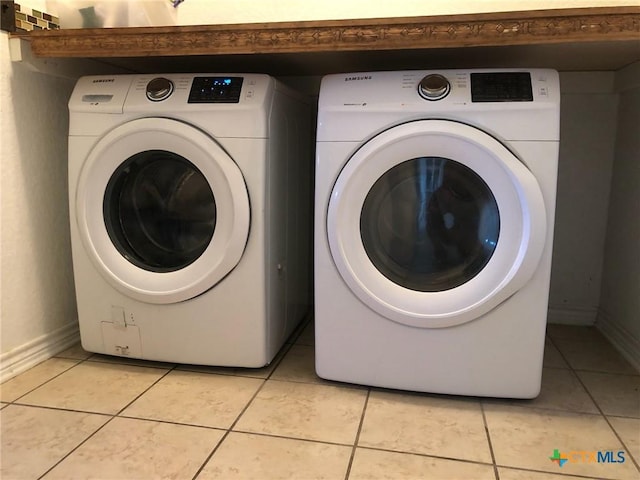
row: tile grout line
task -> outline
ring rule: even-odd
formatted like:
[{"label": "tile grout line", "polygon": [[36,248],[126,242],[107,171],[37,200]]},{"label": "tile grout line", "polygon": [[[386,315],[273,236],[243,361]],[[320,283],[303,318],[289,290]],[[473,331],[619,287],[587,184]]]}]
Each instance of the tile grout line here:
[{"label": "tile grout line", "polygon": [[84,410],[52,406],[42,405],[38,405],[18,402],[11,405],[18,407],[25,407],[30,408],[51,410],[61,412],[65,412],[85,414],[96,415],[101,416],[112,417],[116,414]]},{"label": "tile grout line", "polygon": [[418,457],[450,461],[475,465],[478,465],[491,467],[493,465],[491,463],[483,462],[475,460],[431,454],[425,453],[421,453],[409,451],[395,450],[378,447],[360,446],[358,448],[365,450],[377,451],[381,452],[405,455],[409,455]]},{"label": "tile grout line", "polygon": [[173,367],[169,368],[166,372],[134,398],[134,399],[129,402],[117,412],[114,416],[119,416],[130,406],[145,394],[162,380],[173,371],[176,369],[176,365],[174,363]]},{"label": "tile grout line", "polygon": [[575,369],[571,368],[575,373],[579,372],[600,375],[614,376],[623,377],[628,377],[635,378],[640,377],[640,374],[635,374],[631,373],[603,371],[584,369]]},{"label": "tile grout line", "polygon": [[349,383],[343,383],[335,381],[327,380],[318,377],[321,381],[301,380],[281,378],[267,378],[273,382],[288,383],[306,385],[328,387],[332,388],[336,388],[348,390],[368,390],[367,386],[357,384]]},{"label": "tile grout line", "polygon": [[[640,473],[640,464],[638,463],[640,459],[636,460],[631,453],[623,440],[611,423],[599,404],[594,397],[591,392],[578,373],[578,371],[584,371],[582,370],[576,370],[568,361],[558,345],[556,345],[554,340],[549,335],[549,339],[569,367],[570,371],[572,372],[595,406],[600,415],[618,440],[636,468]],[[605,372],[604,375],[616,375],[615,373]],[[593,373],[603,373],[601,372],[590,372]],[[580,413],[571,411],[571,413]],[[633,374],[628,376],[634,376]]]},{"label": "tile grout line", "polygon": [[[523,472],[533,473],[537,473],[561,477],[565,478],[566,476],[567,480],[574,478],[580,479],[595,480],[601,480],[599,479],[594,479],[594,477],[580,474],[572,473],[568,473],[560,472],[554,473],[544,470],[525,468],[527,467],[520,467],[504,465],[499,465],[500,469],[501,468]],[[602,479],[605,480],[623,480],[621,479]]]},{"label": "tile grout line", "polygon": [[[576,378],[577,376],[579,382],[585,390],[590,399],[591,399],[602,417],[622,446],[627,453],[631,461],[640,473],[640,466],[637,460],[633,456],[622,438],[618,433],[609,420],[608,416],[604,412],[584,383],[582,379],[576,374]],[[628,418],[634,418],[633,416]]]},{"label": "tile grout line", "polygon": [[[64,360],[73,361],[77,362],[64,370],[41,383],[11,401],[3,401],[7,405],[12,405],[12,404],[24,406],[41,406],[39,405],[35,405],[20,403],[20,399],[51,382],[57,378],[82,364],[87,362],[92,363],[96,363],[116,365],[141,366],[132,364],[115,362],[108,362],[96,360],[91,360],[92,355],[82,359],[79,358],[63,357],[55,355],[19,375],[13,378],[16,378],[51,359],[57,359]],[[152,366],[146,367],[142,366],[142,368],[147,368],[166,369],[166,367],[156,367]],[[71,409],[57,408],[54,409],[72,411],[76,411]],[[78,411],[85,413],[97,413],[95,412],[90,412]],[[9,383],[12,379],[11,379],[1,385]],[[170,369],[176,368],[175,366]]]},{"label": "tile grout line", "polygon": [[261,379],[262,383],[231,425],[226,430],[219,442],[215,446],[192,478],[192,480],[196,480],[206,466],[210,461],[232,431],[233,432],[274,438],[278,438],[291,440],[342,446],[349,446],[349,445],[298,438],[274,435],[275,434],[269,434],[239,430],[233,430],[242,417],[265,386],[268,381],[278,382],[279,381],[291,383],[302,383],[315,384],[312,382],[290,382],[283,380],[272,379],[272,377],[286,357],[289,352],[297,345],[296,342],[310,322],[308,321],[299,327],[299,332],[292,334],[292,340],[290,343],[286,342],[276,356],[277,360],[274,363],[273,367],[266,377]]},{"label": "tile grout line", "polygon": [[[43,478],[86,443],[109,424],[116,418],[127,418],[118,416],[129,406],[155,385],[173,370],[175,369],[175,365],[166,371],[164,375],[163,375],[155,381],[141,393],[138,395],[130,402],[121,409],[115,414],[106,414],[112,417],[72,449],[40,476],[39,475],[38,480]],[[86,358],[82,363],[88,360]],[[95,412],[86,412],[95,414]]]},{"label": "tile grout line", "polygon": [[367,408],[371,393],[371,388],[368,388],[364,403],[362,412],[358,427],[352,448],[349,460],[345,474],[345,480],[348,480],[350,476],[356,451],[359,443],[359,439],[361,434]]},{"label": "tile grout line", "polygon": [[233,430],[233,433],[238,433],[247,435],[251,435],[270,438],[288,440],[297,441],[306,443],[319,444],[331,446],[348,447],[353,447],[352,443],[346,443],[332,442],[324,440],[320,440],[298,437],[281,435],[270,433],[259,432],[255,432],[247,430]]},{"label": "tile grout line", "polygon": [[195,473],[192,478],[192,480],[196,480],[206,466],[210,461],[232,431],[235,426],[262,390],[270,378],[281,363],[294,344],[294,343],[289,344],[285,343],[281,349],[276,355],[277,360],[274,363],[273,367],[266,378],[261,379],[262,383],[257,389],[233,422],[226,430],[222,437],[216,444]]},{"label": "tile grout line", "polygon": [[[576,373],[579,371],[583,372],[607,375],[612,375],[627,376],[636,377],[640,376],[640,371],[636,371],[633,367],[634,373],[620,372],[613,372],[609,370],[597,370],[585,368],[574,368],[571,364],[554,338],[547,332],[546,337],[559,353],[568,368],[563,369],[568,369]],[[611,346],[611,342],[604,337],[605,342]],[[547,368],[562,368],[564,367],[544,367]],[[623,358],[627,364],[628,363],[624,357]]]},{"label": "tile grout line", "polygon": [[591,374],[611,376],[626,377],[635,378],[640,377],[640,374],[627,373],[617,372],[608,372],[595,370],[583,369],[573,369],[572,367],[544,366],[543,365],[543,369],[565,371],[570,371],[577,374],[578,372]]},{"label": "tile grout line", "polygon": [[[202,425],[191,423],[186,423],[169,420],[158,419],[152,418],[147,418],[140,416],[136,416],[119,414],[113,416],[123,419],[142,421],[170,425],[180,427],[198,428],[212,430],[222,431],[226,431],[226,428],[206,425]],[[84,413],[93,413],[91,412],[81,412]]]},{"label": "tile grout line", "polygon": [[481,413],[483,421],[486,437],[490,453],[494,474],[496,480],[500,480],[500,477],[495,456],[495,454],[492,443],[485,410],[483,401],[479,399]]},{"label": "tile grout line", "polygon": [[[171,362],[165,362],[152,360],[134,359],[132,360],[140,360],[140,362],[128,362],[124,359],[128,358],[115,356],[113,357],[118,360],[99,359],[101,358],[95,359],[92,357],[86,359],[85,361],[91,364],[110,365],[117,365],[160,370],[175,369],[179,364]],[[141,362],[145,362],[147,364],[141,364]]]},{"label": "tile grout line", "polygon": [[231,432],[230,430],[226,430],[220,439],[212,449],[209,455],[205,459],[201,465],[196,471],[194,475],[191,478],[194,480],[199,476],[202,471],[226,439]]},{"label": "tile grout line", "polygon": [[109,419],[102,425],[72,449],[60,459],[56,462],[47,470],[37,478],[40,480],[46,476],[54,469],[66,459],[92,438],[99,432],[103,429],[117,417],[115,415],[111,415]]},{"label": "tile grout line", "polygon": [[[12,401],[4,403],[13,404],[18,401],[22,398],[54,380],[55,379],[86,361],[87,360],[76,359],[72,359],[78,362],[73,365],[50,378],[23,394],[18,397]],[[10,380],[2,384],[4,385],[12,380]],[[16,378],[20,376],[20,375],[13,377]],[[70,360],[69,358],[64,360]],[[38,367],[37,366],[33,367],[34,368]]]}]

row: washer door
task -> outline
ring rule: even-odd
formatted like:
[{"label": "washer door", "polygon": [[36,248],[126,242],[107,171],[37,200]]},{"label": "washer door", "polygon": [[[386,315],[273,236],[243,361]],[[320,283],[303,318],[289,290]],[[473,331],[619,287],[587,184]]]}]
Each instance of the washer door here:
[{"label": "washer door", "polygon": [[138,300],[162,304],[180,302],[194,297],[211,288],[228,274],[239,263],[248,239],[250,211],[247,189],[240,169],[224,150],[209,136],[197,129],[182,122],[160,118],[146,118],[129,122],[111,131],[100,140],[91,151],[80,174],[76,199],[77,222],[83,245],[94,264],[108,282],[123,293]]},{"label": "washer door", "polygon": [[544,246],[546,230],[546,214],[541,191],[534,176],[516,156],[492,136],[471,126],[451,121],[437,120],[421,120],[400,125],[383,132],[364,144],[347,162],[335,183],[328,206],[327,227],[329,247],[336,266],[347,285],[367,306],[393,321],[417,327],[447,327],[471,321],[492,309],[513,294],[531,278],[539,262]]}]

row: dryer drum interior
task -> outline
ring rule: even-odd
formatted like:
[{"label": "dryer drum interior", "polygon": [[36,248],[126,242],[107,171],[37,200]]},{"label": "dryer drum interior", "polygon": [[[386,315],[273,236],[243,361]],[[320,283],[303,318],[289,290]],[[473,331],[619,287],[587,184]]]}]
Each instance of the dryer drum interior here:
[{"label": "dryer drum interior", "polygon": [[480,272],[491,258],[497,244],[500,230],[500,220],[497,202],[487,184],[474,171],[458,162],[441,157],[422,157],[408,160],[392,168],[375,182],[365,199],[360,220],[360,227],[363,245],[369,258],[379,271],[401,287],[424,292],[435,292],[454,288],[468,281]]}]

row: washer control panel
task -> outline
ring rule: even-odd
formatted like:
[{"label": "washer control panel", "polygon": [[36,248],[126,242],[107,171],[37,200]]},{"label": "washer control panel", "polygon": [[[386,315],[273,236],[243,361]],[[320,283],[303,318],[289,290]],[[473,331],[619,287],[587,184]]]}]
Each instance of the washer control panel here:
[{"label": "washer control panel", "polygon": [[243,82],[243,77],[199,77],[194,77],[188,99],[188,103],[239,103],[240,99]]}]

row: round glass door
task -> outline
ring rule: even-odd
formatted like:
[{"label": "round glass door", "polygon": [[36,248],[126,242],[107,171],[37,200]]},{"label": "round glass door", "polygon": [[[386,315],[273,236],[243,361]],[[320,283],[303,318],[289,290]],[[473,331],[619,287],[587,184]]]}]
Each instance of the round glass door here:
[{"label": "round glass door", "polygon": [[250,219],[249,196],[242,172],[230,156],[214,139],[198,129],[179,121],[160,118],[144,118],[125,123],[102,137],[91,150],[80,172],[75,202],[78,227],[84,248],[96,268],[111,285],[126,295],[141,301],[164,304],[187,300],[204,292],[226,277],[240,261],[248,239]]},{"label": "round glass door", "polygon": [[116,170],[109,180],[104,197],[104,219],[108,234],[118,251],[133,264],[152,272],[168,272],[181,269],[189,265],[202,255],[212,239],[216,223],[216,204],[212,190],[203,174],[191,162],[173,152],[150,150],[133,155]]},{"label": "round glass door", "polygon": [[347,161],[334,184],[327,211],[327,238],[334,263],[346,284],[364,304],[387,318],[407,325],[429,328],[447,327],[471,321],[492,309],[518,290],[533,274],[543,252],[546,230],[546,213],[541,191],[534,176],[516,156],[497,140],[483,131],[458,122],[439,120],[421,120],[399,125],[381,133],[362,145]]},{"label": "round glass door", "polygon": [[456,161],[438,157],[421,157],[402,162],[390,169],[377,180],[365,198],[360,219],[360,229],[364,249],[377,270],[390,280],[405,288],[422,292],[439,292],[460,286],[476,276],[490,260],[498,243],[500,221],[497,203],[487,184],[471,169]]}]

